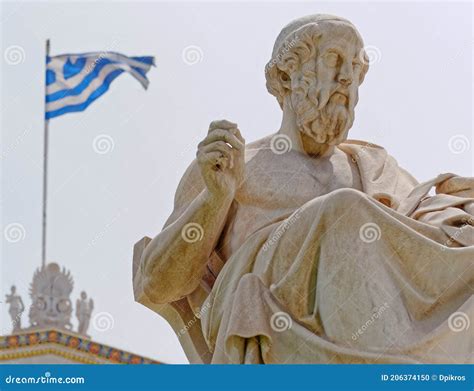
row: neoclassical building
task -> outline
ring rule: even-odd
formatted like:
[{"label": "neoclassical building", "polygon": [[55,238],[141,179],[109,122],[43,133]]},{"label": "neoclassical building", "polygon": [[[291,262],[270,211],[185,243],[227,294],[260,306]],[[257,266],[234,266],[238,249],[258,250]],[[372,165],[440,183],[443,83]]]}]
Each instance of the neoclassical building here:
[{"label": "neoclassical building", "polygon": [[[25,308],[21,297],[12,286],[10,294],[6,294],[6,303],[9,307],[9,312],[12,322],[12,331],[10,335],[0,336],[0,364],[161,364],[154,360],[94,341],[87,335],[87,331],[93,310],[93,302],[83,291],[74,308],[70,297],[73,287],[73,280],[69,271],[55,263],[50,263],[35,270],[30,289],[30,294],[32,303],[29,309],[29,326],[23,328],[21,321]],[[71,317],[73,310],[78,320],[78,330],[74,332],[71,322]]]}]

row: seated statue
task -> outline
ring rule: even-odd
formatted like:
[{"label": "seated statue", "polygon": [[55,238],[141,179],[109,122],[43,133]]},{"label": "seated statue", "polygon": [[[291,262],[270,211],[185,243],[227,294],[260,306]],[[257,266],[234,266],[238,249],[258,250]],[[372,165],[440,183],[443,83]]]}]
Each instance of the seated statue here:
[{"label": "seated statue", "polygon": [[368,69],[368,61],[361,35],[347,19],[326,15],[314,15],[297,19],[284,27],[277,39],[265,73],[269,92],[276,97],[283,113],[280,129],[274,134],[249,144],[245,143],[236,123],[225,120],[211,122],[207,136],[197,147],[197,156],[184,175],[176,192],[174,210],[160,233],[154,239],[144,238],[134,246],[134,298],[163,316],[174,327],[190,363],[472,363],[472,335],[469,326],[473,311],[474,261],[474,179],[447,173],[420,184],[381,147],[367,142],[346,139],[352,125],[360,86]]}]

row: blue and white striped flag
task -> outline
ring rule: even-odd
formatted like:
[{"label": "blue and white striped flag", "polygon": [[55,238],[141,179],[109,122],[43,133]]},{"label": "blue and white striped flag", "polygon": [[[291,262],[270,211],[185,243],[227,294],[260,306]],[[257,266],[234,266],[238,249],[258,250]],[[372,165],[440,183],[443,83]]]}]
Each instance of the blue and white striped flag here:
[{"label": "blue and white striped flag", "polygon": [[114,79],[124,72],[127,72],[137,79],[146,90],[149,83],[146,74],[154,64],[154,57],[149,56],[135,57],[128,57],[118,53],[110,52],[95,52],[80,54],[66,54],[47,58],[46,75],[46,119],[50,119],[67,113],[83,111],[94,101],[105,93]]}]

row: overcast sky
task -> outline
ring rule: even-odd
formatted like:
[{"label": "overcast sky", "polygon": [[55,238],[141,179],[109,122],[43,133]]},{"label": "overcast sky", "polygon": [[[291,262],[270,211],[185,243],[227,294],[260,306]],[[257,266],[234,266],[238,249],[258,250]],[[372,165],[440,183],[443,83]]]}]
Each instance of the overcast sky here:
[{"label": "overcast sky", "polygon": [[[91,326],[90,333],[95,340],[162,361],[176,363],[187,362],[177,338],[164,320],[149,310],[134,302],[132,295],[131,266],[133,244],[144,236],[157,234],[171,211],[174,193],[180,177],[194,156],[197,143],[205,136],[210,120],[225,118],[237,122],[246,140],[251,141],[276,131],[279,127],[281,112],[275,99],[265,90],[264,67],[270,56],[274,40],[282,27],[296,17],[314,13],[330,13],[348,18],[357,26],[372,54],[373,63],[361,88],[355,123],[348,136],[382,145],[421,182],[444,172],[453,172],[466,176],[473,176],[472,97],[472,7],[471,3],[353,2],[179,3],[178,2],[83,2],[3,3],[1,15],[2,57],[1,61],[2,169],[2,247],[0,267],[0,301],[13,283],[29,306],[28,288],[33,272],[41,264],[41,221],[43,134],[44,54],[46,37],[51,39],[51,54],[112,50],[128,55],[154,55],[158,66],[149,72],[150,86],[147,92],[129,75],[119,76],[108,92],[84,112],[52,119],[50,126],[48,236],[48,260],[69,268],[74,277],[73,303],[82,289],[95,299],[95,313],[106,312],[113,321],[113,326],[104,332]],[[11,331],[7,305],[0,304],[1,335]],[[20,240],[12,241],[4,231],[16,223],[22,230]],[[105,140],[106,149],[97,154],[98,140]],[[23,324],[29,323],[24,313]]]}]

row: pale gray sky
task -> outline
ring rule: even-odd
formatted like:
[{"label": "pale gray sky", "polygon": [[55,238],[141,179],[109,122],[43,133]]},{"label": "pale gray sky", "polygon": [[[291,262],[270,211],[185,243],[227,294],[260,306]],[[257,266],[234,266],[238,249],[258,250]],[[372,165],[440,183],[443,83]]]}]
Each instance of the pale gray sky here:
[{"label": "pale gray sky", "polygon": [[[177,338],[163,319],[133,301],[131,278],[132,246],[141,237],[157,234],[171,211],[174,192],[181,175],[194,156],[197,143],[205,136],[209,122],[214,119],[226,118],[238,123],[245,138],[251,141],[278,130],[281,113],[276,101],[265,89],[264,67],[269,58],[274,40],[282,27],[293,18],[313,13],[330,13],[348,18],[358,27],[375,60],[361,88],[355,123],[349,138],[366,140],[383,146],[408,170],[422,182],[442,172],[453,172],[466,176],[473,176],[472,96],[472,4],[447,2],[272,2],[182,3],[121,1],[117,2],[68,2],[2,3],[1,18],[2,56],[1,60],[2,168],[2,232],[9,224],[18,223],[24,228],[24,235],[17,243],[2,239],[0,293],[3,298],[13,283],[29,305],[28,288],[34,270],[41,263],[41,217],[43,140],[44,48],[46,37],[51,39],[52,54],[112,50],[128,55],[155,55],[158,65],[149,72],[151,84],[147,92],[127,74],[119,77],[108,92],[83,113],[71,114],[52,120],[50,128],[48,258],[70,269],[75,279],[74,300],[84,288],[95,300],[97,312],[108,312],[113,318],[113,328],[103,332],[91,327],[90,334],[98,341],[166,362],[187,363]],[[113,150],[99,155],[93,148],[94,138],[106,134],[113,142]],[[190,65],[183,60],[183,49],[197,45],[197,63]],[[11,332],[7,307],[2,304],[0,334]],[[20,60],[11,59],[12,46],[19,46]]]}]

